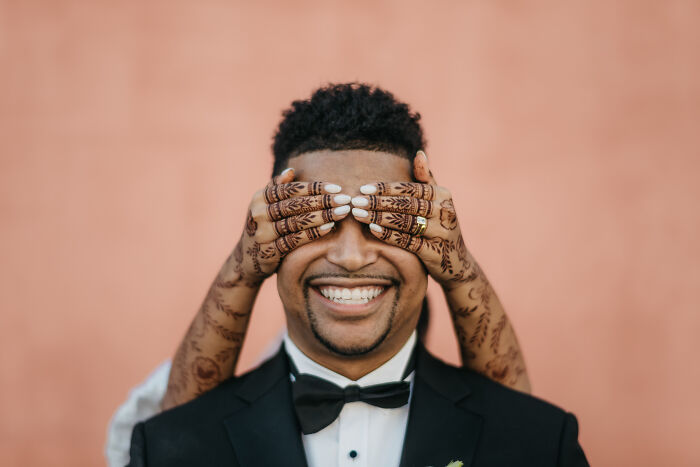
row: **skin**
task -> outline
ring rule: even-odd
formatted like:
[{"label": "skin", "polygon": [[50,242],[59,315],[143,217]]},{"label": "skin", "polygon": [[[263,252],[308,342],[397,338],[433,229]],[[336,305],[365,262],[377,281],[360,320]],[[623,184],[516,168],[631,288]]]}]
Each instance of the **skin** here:
[{"label": "skin", "polygon": [[[298,155],[288,161],[289,169],[253,196],[243,234],[230,257],[225,261],[176,353],[163,408],[169,408],[188,401],[233,375],[257,292],[262,282],[276,271],[278,290],[285,310],[289,336],[306,355],[330,369],[355,381],[383,364],[401,348],[416,327],[429,275],[442,286],[449,306],[464,365],[500,383],[525,392],[531,391],[526,370],[515,334],[495,292],[464,243],[450,192],[438,185],[429,170],[427,158],[420,150],[414,162],[386,152],[354,150],[350,151],[320,151]],[[370,286],[385,286],[383,294],[366,305],[352,307],[332,303],[318,292],[324,287]],[[427,218],[427,228],[420,237],[416,235],[416,215]],[[342,194],[326,181],[341,178]],[[364,185],[374,186],[374,193],[361,192]],[[335,209],[347,205],[341,215]],[[340,200],[339,194],[350,195]]]}]

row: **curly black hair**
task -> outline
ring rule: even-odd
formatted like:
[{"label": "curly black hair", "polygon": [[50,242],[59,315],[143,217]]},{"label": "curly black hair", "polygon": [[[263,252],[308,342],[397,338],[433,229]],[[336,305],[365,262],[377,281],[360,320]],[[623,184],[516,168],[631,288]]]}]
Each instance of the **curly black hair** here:
[{"label": "curly black hair", "polygon": [[294,101],[289,109],[283,111],[283,118],[274,136],[273,149],[274,159],[273,176],[279,174],[286,166],[289,158],[307,152],[326,149],[334,150],[362,149],[388,152],[413,160],[417,151],[426,147],[422,129],[419,123],[420,114],[411,111],[408,105],[399,101],[388,91],[363,83],[328,84],[316,90],[309,99]]}]

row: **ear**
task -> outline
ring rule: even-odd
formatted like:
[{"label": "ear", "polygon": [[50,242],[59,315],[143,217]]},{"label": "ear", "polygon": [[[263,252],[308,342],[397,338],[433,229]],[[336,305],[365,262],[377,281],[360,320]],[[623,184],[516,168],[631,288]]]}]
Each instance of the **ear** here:
[{"label": "ear", "polygon": [[413,162],[413,171],[415,179],[420,182],[434,185],[438,185],[437,184],[430,170],[428,160],[426,155],[424,151],[419,150],[416,155]]}]

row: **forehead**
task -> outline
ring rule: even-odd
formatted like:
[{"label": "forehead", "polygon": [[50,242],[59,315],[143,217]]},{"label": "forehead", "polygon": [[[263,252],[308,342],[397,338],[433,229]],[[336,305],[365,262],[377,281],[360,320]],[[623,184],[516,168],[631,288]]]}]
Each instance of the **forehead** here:
[{"label": "forehead", "polygon": [[344,192],[359,191],[359,187],[365,184],[380,181],[390,182],[395,181],[412,181],[411,163],[408,159],[387,152],[362,150],[344,150],[340,151],[322,150],[302,154],[289,159],[288,166],[295,168],[296,180],[301,181],[322,181],[334,183],[342,186]]}]

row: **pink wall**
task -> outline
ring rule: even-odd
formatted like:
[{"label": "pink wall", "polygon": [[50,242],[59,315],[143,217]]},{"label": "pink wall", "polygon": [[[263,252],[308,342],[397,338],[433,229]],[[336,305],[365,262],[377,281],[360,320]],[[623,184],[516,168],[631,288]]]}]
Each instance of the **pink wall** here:
[{"label": "pink wall", "polygon": [[[173,351],[217,270],[239,235],[248,197],[265,182],[270,168],[270,137],[283,107],[327,81],[365,80],[383,85],[423,112],[433,169],[440,182],[452,189],[468,243],[498,289],[521,339],[536,394],[576,412],[581,423],[581,440],[594,466],[700,466],[700,404],[698,288],[699,236],[700,3],[689,1],[499,1],[437,2],[174,2],[0,1],[0,223],[0,464],[21,466],[100,466],[107,420],[130,388]],[[243,363],[249,366],[283,322],[273,283],[269,283],[255,313]],[[440,305],[431,335],[431,348],[454,362],[456,351],[443,304],[433,288],[433,302]]]}]

